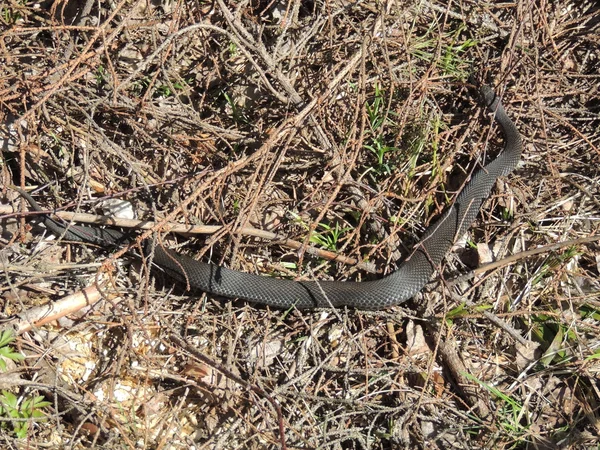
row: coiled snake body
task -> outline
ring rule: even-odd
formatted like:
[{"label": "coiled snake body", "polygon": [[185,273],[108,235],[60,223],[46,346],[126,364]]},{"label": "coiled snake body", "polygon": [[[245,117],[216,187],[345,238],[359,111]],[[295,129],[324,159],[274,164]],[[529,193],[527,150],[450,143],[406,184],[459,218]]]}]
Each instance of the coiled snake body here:
[{"label": "coiled snake body", "polygon": [[[428,228],[410,256],[392,273],[378,280],[365,282],[311,281],[297,281],[274,278],[241,272],[198,261],[157,245],[153,250],[153,262],[162,268],[171,276],[201,290],[225,297],[242,299],[279,308],[309,308],[346,306],[359,309],[377,310],[402,303],[420,291],[430,278],[458,237],[464,234],[474,221],[482,203],[488,196],[498,177],[508,175],[518,164],[522,149],[521,137],[515,125],[507,115],[498,98],[490,87],[484,86],[481,90],[482,98],[489,110],[495,113],[495,118],[505,135],[505,148],[497,157],[475,173],[457,197],[453,205],[433,224]],[[112,245],[126,243],[128,239],[121,231],[85,226],[64,226],[49,216],[43,216],[43,223],[51,232],[68,240]],[[27,194],[20,191],[35,210],[42,211],[41,207]],[[151,249],[149,244],[145,252],[150,253]]]}]

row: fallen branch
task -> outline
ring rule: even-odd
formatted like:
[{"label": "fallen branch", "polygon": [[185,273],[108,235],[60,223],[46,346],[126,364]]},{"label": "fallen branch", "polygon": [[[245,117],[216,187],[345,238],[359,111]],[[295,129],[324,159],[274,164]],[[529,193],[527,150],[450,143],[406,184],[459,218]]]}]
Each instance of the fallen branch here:
[{"label": "fallen branch", "polygon": [[72,294],[60,300],[41,306],[37,306],[18,314],[14,318],[4,322],[3,328],[11,327],[17,335],[46,324],[78,311],[85,307],[89,307],[99,301],[103,296],[99,289],[101,286],[95,284],[82,290]]},{"label": "fallen branch", "polygon": [[[213,234],[221,230],[224,226],[216,225],[187,225],[170,222],[156,222],[143,220],[116,218],[109,216],[84,213],[62,212],[45,211],[41,212],[36,212],[27,213],[27,215],[53,214],[66,222],[74,222],[124,228],[132,228],[144,230],[155,230],[188,235],[205,234]],[[252,227],[242,227],[237,231],[242,235],[255,237],[275,241],[280,245],[296,250],[303,249],[303,243],[268,231]],[[355,258],[347,257],[325,250],[307,246],[306,252],[314,256],[354,266],[368,272],[375,273],[376,271],[371,264],[358,262]],[[0,208],[0,214],[6,214],[5,218],[20,215],[14,212],[13,208],[3,204]]]}]

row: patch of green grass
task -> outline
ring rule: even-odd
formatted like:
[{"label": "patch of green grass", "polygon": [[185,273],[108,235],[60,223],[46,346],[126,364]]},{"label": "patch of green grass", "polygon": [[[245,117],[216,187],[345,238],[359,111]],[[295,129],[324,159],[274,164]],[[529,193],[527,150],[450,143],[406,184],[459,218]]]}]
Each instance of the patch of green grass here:
[{"label": "patch of green grass", "polygon": [[[466,58],[465,55],[469,49],[478,45],[478,41],[468,38],[464,39],[462,35],[466,28],[464,24],[459,25],[456,29],[440,34],[437,23],[433,23],[422,36],[418,36],[412,44],[409,50],[412,56],[428,63],[434,62],[444,76],[463,81],[467,79],[471,71],[472,64],[472,60]],[[440,41],[442,41],[441,50],[438,58],[438,46]]]},{"label": "patch of green grass", "polygon": [[408,180],[414,178],[416,167],[425,159],[432,164],[432,172],[430,178],[434,178],[440,172],[439,145],[439,138],[440,132],[446,129],[446,125],[439,116],[427,117],[422,112],[421,117],[416,118],[415,122],[408,130],[403,138],[408,144],[409,157],[407,166],[403,167],[403,171],[407,173]]},{"label": "patch of green grass", "polygon": [[591,354],[586,357],[585,360],[588,361],[600,359],[600,348],[598,348]]},{"label": "patch of green grass", "polygon": [[[153,98],[157,98],[161,97],[166,98],[183,92],[189,89],[190,85],[193,81],[193,78],[181,79],[182,78],[173,81],[169,80],[169,82],[156,85],[152,93]],[[152,80],[150,76],[145,76],[140,79],[135,81],[132,86],[133,90],[136,95],[141,95],[150,88]]]},{"label": "patch of green grass", "polygon": [[442,71],[443,74],[459,80],[465,80],[468,78],[470,70],[472,66],[472,61],[464,58],[464,55],[468,49],[477,45],[477,41],[470,39],[465,39],[464,41],[460,41],[460,35],[465,29],[464,25],[463,25],[457,29],[452,36],[452,43],[446,46],[443,50],[441,59],[438,62],[438,66]]},{"label": "patch of green grass", "polygon": [[341,238],[344,234],[352,229],[352,227],[340,227],[340,225],[337,221],[333,227],[324,223],[319,224],[320,231],[315,231],[310,238],[310,242],[321,246],[329,250],[336,252],[338,251],[338,244]]},{"label": "patch of green grass", "polygon": [[132,89],[133,93],[137,96],[141,95],[147,90],[150,85],[151,81],[151,78],[147,76],[142,76],[140,80],[135,80],[132,84]]},{"label": "patch of green grass", "polygon": [[412,179],[414,177],[416,168],[420,157],[423,153],[426,147],[426,133],[423,132],[425,128],[421,128],[421,130],[413,135],[409,142],[410,154],[408,162],[408,166],[406,171],[408,179]]},{"label": "patch of green grass", "polygon": [[472,308],[467,307],[467,305],[463,303],[449,311],[445,316],[446,321],[449,326],[453,326],[454,320],[460,318],[465,317],[474,313],[480,313],[484,311],[492,309],[494,305],[487,304],[483,304],[475,306]]},{"label": "patch of green grass", "polygon": [[95,76],[97,85],[101,86],[107,83],[109,79],[108,73],[106,69],[103,65],[99,65],[95,72]]},{"label": "patch of green grass", "polygon": [[509,208],[503,208],[501,213],[503,222],[504,221],[510,221],[512,220],[514,211]]},{"label": "patch of green grass", "polygon": [[379,175],[390,175],[395,168],[395,165],[390,164],[387,157],[388,153],[398,151],[398,147],[390,146],[386,141],[385,131],[388,126],[396,125],[390,116],[393,114],[387,111],[384,93],[380,86],[376,84],[374,98],[372,102],[366,104],[366,108],[369,126],[367,143],[363,146],[376,156],[376,164],[368,171],[373,171]]},{"label": "patch of green grass", "polygon": [[228,50],[230,57],[235,57],[238,53],[238,49],[237,45],[233,42],[230,42],[228,48]]},{"label": "patch of green grass", "polygon": [[[554,315],[539,313],[530,315],[530,327],[532,334],[536,341],[540,343],[543,354],[539,360],[540,368],[544,369],[549,367],[567,363],[580,358],[572,349],[581,347],[578,335],[570,325],[557,320]],[[592,306],[583,304],[579,308],[579,313],[582,321],[589,319],[597,321],[600,320],[600,310]],[[590,354],[584,359],[589,360],[600,358],[600,349],[596,349],[592,352],[590,348]],[[575,250],[568,251],[565,253],[572,255]]]},{"label": "patch of green grass", "polygon": [[[28,395],[19,397],[10,391],[2,390],[0,393],[0,417],[4,418],[0,423],[0,429],[7,429],[12,426],[12,431],[18,439],[27,437],[30,424],[38,421],[43,421],[46,417],[42,409],[52,404],[45,400],[43,396]],[[2,358],[6,358],[16,362],[22,361],[25,357],[13,349],[9,344],[15,340],[13,333],[9,329],[0,333],[0,371],[5,371],[7,367],[6,361]]]},{"label": "patch of green grass", "polygon": [[24,17],[18,9],[13,6],[20,5],[25,6],[27,1],[21,0],[13,3],[12,7],[8,7],[3,4],[0,8],[0,17],[3,23],[8,26],[15,25],[19,20]]},{"label": "patch of green grass", "polygon": [[497,437],[506,443],[507,439],[513,445],[502,448],[516,448],[521,444],[525,443],[529,433],[530,415],[526,408],[517,400],[511,396],[506,394],[496,387],[479,380],[471,374],[465,373],[464,376],[468,379],[476,383],[490,393],[493,397],[497,405],[495,413],[495,423],[498,427],[500,436]]},{"label": "patch of green grass", "polygon": [[[416,173],[416,169],[420,164],[427,163],[431,169],[428,179],[433,180],[440,189],[444,190],[444,175],[441,168],[440,151],[439,144],[441,132],[448,128],[439,115],[434,115],[429,117],[421,117],[416,119],[415,123],[406,130],[403,137],[403,141],[408,143],[407,150],[403,153],[407,155],[406,162],[401,167],[402,172],[405,173],[408,180],[413,179]],[[424,206],[427,211],[435,205],[435,193],[431,193],[425,200]],[[411,183],[406,183],[406,191],[401,194],[407,197],[411,197]],[[446,195],[446,202],[450,205],[452,198]],[[437,181],[438,177],[443,182]]]},{"label": "patch of green grass", "polygon": [[[439,155],[439,147],[438,145],[440,132],[445,129],[445,125],[439,116],[434,116],[430,121],[429,133],[427,133],[427,138],[431,143],[431,154],[430,158],[431,168],[431,179],[434,180],[439,177],[443,181],[444,177],[441,170]],[[424,207],[428,210],[435,206],[435,194],[433,193],[426,199]],[[447,204],[451,204],[451,199],[447,194],[445,199]],[[439,184],[439,189],[442,189],[445,193],[445,187],[443,182]]]},{"label": "patch of green grass", "polygon": [[227,92],[223,92],[222,94],[229,107],[231,111],[234,122],[238,124],[246,124],[249,122],[247,117],[244,112]]},{"label": "patch of green grass", "polygon": [[545,351],[539,361],[543,367],[548,367],[553,364],[559,364],[568,361],[572,357],[571,353],[568,349],[576,345],[577,341],[577,336],[571,327],[556,321],[555,317],[550,316],[543,314],[536,314],[531,316],[532,325],[531,330],[533,337],[541,344],[541,348]]},{"label": "patch of green grass", "polygon": [[580,307],[580,312],[582,320],[587,319],[591,319],[596,321],[600,321],[600,311],[599,309],[587,304]]},{"label": "patch of green grass", "polygon": [[558,362],[563,361],[568,357],[568,355],[565,349],[566,338],[565,334],[569,335],[569,331],[564,325],[560,324],[557,328],[557,330],[550,344],[542,356],[539,361],[543,366],[548,367],[553,361],[557,360]]},{"label": "patch of green grass", "polygon": [[426,32],[420,36],[416,36],[416,40],[412,41],[409,50],[412,56],[420,60],[430,63],[435,56],[433,52],[435,50],[436,42],[435,36],[438,36],[437,23],[432,22]]},{"label": "patch of green grass", "polygon": [[571,259],[580,254],[575,246],[567,249],[561,254],[556,254],[548,258],[545,262],[536,273],[531,282],[531,285],[534,286],[539,283],[545,278],[549,276],[553,276],[555,269],[568,263]]},{"label": "patch of green grass", "polygon": [[[531,330],[533,337],[540,343],[544,353],[540,360],[540,364],[544,367],[548,367],[553,364],[559,364],[567,361],[572,358],[572,353],[567,349],[577,346],[577,337],[572,328],[556,320],[556,317],[545,314],[534,314],[529,317],[532,323]],[[571,247],[560,254],[556,254],[548,257],[534,275],[529,282],[532,287],[543,283],[545,279],[554,277],[557,268],[565,265],[573,258],[580,254],[576,247]],[[581,311],[582,317],[586,317],[588,314],[595,318],[600,318],[598,311],[590,310],[583,305]]]},{"label": "patch of green grass", "polygon": [[[352,227],[341,227],[338,221],[333,226],[326,223],[320,223],[317,225],[317,229],[312,232],[309,241],[314,244],[331,251],[336,252],[338,251],[338,245],[343,235],[352,229]],[[291,213],[295,223],[303,227],[306,231],[310,231],[310,227],[295,213]]]},{"label": "patch of green grass", "polygon": [[190,84],[191,80],[180,79],[180,80],[158,85],[155,91],[155,96],[169,97],[173,95],[178,94],[188,89]]}]

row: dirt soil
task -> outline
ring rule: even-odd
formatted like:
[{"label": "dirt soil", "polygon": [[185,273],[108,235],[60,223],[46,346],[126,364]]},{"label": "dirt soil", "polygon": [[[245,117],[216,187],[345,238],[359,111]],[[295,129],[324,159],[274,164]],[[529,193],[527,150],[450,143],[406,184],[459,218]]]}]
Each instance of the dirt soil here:
[{"label": "dirt soil", "polygon": [[[0,444],[2,448],[294,449],[487,448],[599,448],[600,432],[600,8],[593,0],[489,2],[296,0],[284,1],[8,1],[0,3],[0,227],[0,331],[16,330],[15,340],[0,345]],[[492,84],[526,144],[519,167],[499,181],[467,235],[461,236],[425,291],[401,305],[375,312],[349,310],[283,311],[189,290],[136,256],[144,239],[232,269],[291,279],[362,281],[389,274],[408,255],[426,227],[449,207],[471,173],[502,151],[503,135],[476,97],[478,83]],[[139,237],[128,249],[82,244],[51,235],[10,185],[26,188],[45,211],[83,223],[117,213],[116,224]]]}]

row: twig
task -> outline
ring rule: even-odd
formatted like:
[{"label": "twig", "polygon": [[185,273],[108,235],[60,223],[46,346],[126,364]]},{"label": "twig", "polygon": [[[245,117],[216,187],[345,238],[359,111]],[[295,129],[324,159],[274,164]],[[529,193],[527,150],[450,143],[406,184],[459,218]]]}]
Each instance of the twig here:
[{"label": "twig", "polygon": [[517,261],[541,254],[558,250],[562,248],[594,242],[600,241],[600,235],[593,235],[577,239],[559,242],[517,253],[505,258],[481,266],[464,275],[459,276],[453,280],[448,281],[447,285],[451,286],[458,283],[472,278],[476,275],[507,266]]},{"label": "twig", "polygon": [[[40,212],[34,211],[27,213],[27,216],[52,214],[62,219],[66,222],[75,222],[115,227],[140,229],[141,230],[163,231],[171,233],[179,233],[187,235],[204,234],[213,234],[223,230],[225,226],[215,225],[185,225],[173,222],[158,222],[130,219],[116,218],[110,216],[68,212],[53,212],[48,210]],[[305,247],[304,243],[264,230],[252,227],[244,227],[236,230],[240,235],[249,236],[275,241],[280,245],[297,250],[301,249],[314,256],[354,266],[371,273],[377,273],[372,264],[360,262],[354,258],[348,257],[326,250],[310,247]],[[3,219],[21,215],[13,212],[11,206],[1,205],[0,214],[6,214]]]},{"label": "twig", "polygon": [[[13,329],[16,334],[21,334],[34,328],[36,328],[80,310],[85,307],[90,306],[94,304],[104,296],[100,291],[101,285],[94,284],[80,291],[70,295],[58,301],[41,306],[37,306],[16,315],[16,317],[3,323],[2,327],[9,327]],[[112,301],[119,301],[116,298]]]}]

